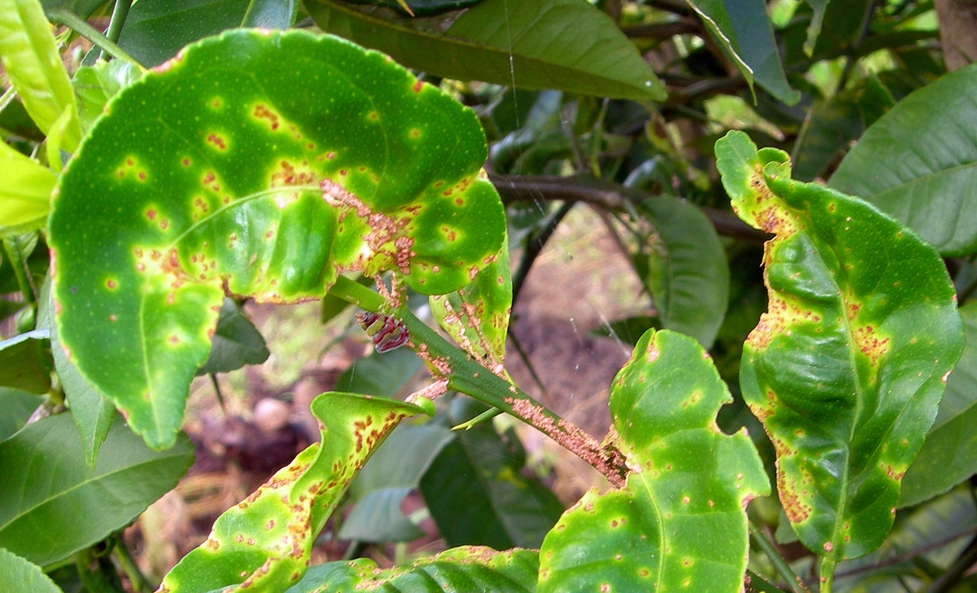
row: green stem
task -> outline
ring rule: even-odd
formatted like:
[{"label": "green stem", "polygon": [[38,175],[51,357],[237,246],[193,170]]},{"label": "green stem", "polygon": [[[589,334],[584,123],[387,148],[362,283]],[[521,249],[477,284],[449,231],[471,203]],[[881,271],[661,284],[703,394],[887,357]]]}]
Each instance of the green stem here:
[{"label": "green stem", "polygon": [[131,63],[143,74],[146,70],[143,66],[120,47],[74,13],[64,8],[57,8],[48,12],[48,16],[54,23],[69,27],[113,57]]},{"label": "green stem", "polygon": [[31,276],[29,268],[18,243],[13,239],[5,239],[2,241],[4,250],[10,263],[17,282],[18,286],[26,301],[32,308],[36,308],[38,292]]},{"label": "green stem", "polygon": [[751,570],[746,571],[747,576],[750,580],[750,584],[745,587],[746,593],[783,593],[782,589],[776,587],[759,575]]},{"label": "green stem", "polygon": [[[538,429],[568,450],[582,458],[605,476],[615,486],[623,486],[628,472],[623,456],[616,449],[604,449],[596,439],[535,401],[532,397],[476,362],[466,353],[449,343],[434,330],[414,316],[405,305],[394,313],[409,330],[414,350],[437,373],[448,379],[448,388],[464,393],[488,405],[499,409]],[[347,278],[340,277],[329,293],[349,301],[369,311],[381,312],[385,303],[383,297]]]},{"label": "green stem", "polygon": [[89,593],[121,593],[116,587],[111,584],[104,571],[100,560],[93,552],[90,547],[80,551],[76,555],[76,568],[79,579]]},{"label": "green stem", "polygon": [[822,559],[820,571],[820,593],[831,593],[833,584],[834,573],[836,566],[836,560],[826,557]]},{"label": "green stem", "polygon": [[107,39],[114,43],[118,42],[125,21],[131,6],[131,0],[116,0],[108,29],[106,33]]},{"label": "green stem", "polygon": [[116,558],[123,570],[129,578],[135,593],[150,593],[156,589],[141,571],[132,557],[120,534],[113,551]]},{"label": "green stem", "polygon": [[797,576],[773,544],[760,529],[751,523],[749,529],[750,534],[756,544],[768,557],[774,566],[775,570],[786,583],[792,593],[811,593],[801,578]]}]

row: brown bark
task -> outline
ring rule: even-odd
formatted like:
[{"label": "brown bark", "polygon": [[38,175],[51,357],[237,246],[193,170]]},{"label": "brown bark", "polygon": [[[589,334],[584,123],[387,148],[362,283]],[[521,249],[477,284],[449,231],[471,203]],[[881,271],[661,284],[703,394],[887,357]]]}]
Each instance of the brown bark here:
[{"label": "brown bark", "polygon": [[935,0],[934,4],[937,13],[941,35],[942,44],[946,65],[949,71],[954,71],[973,62],[977,61],[977,0]]}]

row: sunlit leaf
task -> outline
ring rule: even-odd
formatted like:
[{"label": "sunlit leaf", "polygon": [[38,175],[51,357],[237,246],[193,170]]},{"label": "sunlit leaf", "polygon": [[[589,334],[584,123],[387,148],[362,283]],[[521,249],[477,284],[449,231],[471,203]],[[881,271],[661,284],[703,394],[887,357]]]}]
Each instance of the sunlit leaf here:
[{"label": "sunlit leaf", "polygon": [[466,10],[428,18],[400,17],[387,9],[357,8],[336,0],[315,0],[305,5],[320,28],[369,47],[383,51],[409,67],[446,77],[464,80],[479,80],[533,90],[556,89],[586,94],[641,100],[664,100],[665,89],[652,70],[612,20],[586,0],[485,0]]},{"label": "sunlit leaf", "polygon": [[37,230],[44,227],[50,207],[51,194],[57,181],[57,177],[54,172],[15,150],[5,143],[0,142],[0,169],[3,173],[4,182],[0,188],[0,237]]},{"label": "sunlit leaf", "polygon": [[540,552],[539,593],[593,591],[680,591],[741,592],[748,558],[748,526],[744,505],[754,497],[769,494],[770,488],[758,454],[745,430],[731,436],[723,434],[715,424],[716,413],[733,399],[706,352],[691,338],[674,332],[649,330],[637,343],[631,358],[612,383],[610,408],[618,438],[617,443],[631,470],[624,488],[600,495],[594,488],[566,513],[546,537]]},{"label": "sunlit leaf", "polygon": [[432,593],[450,593],[458,591],[476,591],[516,593],[531,593],[535,591],[538,563],[538,552],[531,550],[515,550],[499,551],[482,547],[462,547],[449,550],[432,557],[421,558],[409,566],[399,566],[381,570],[373,560],[360,559],[349,562],[331,562],[310,569],[302,581],[285,593],[342,593],[404,591]]},{"label": "sunlit leaf", "polygon": [[0,546],[40,565],[52,563],[101,540],[129,523],[151,503],[172,488],[189,467],[193,459],[193,446],[182,436],[173,448],[164,452],[153,452],[116,417],[93,470],[85,463],[85,452],[76,428],[68,414],[59,414],[30,424],[0,445],[0,465],[3,469],[3,477],[0,481]]},{"label": "sunlit leaf", "polygon": [[45,134],[66,109],[71,113],[71,121],[65,132],[62,147],[71,153],[75,150],[82,136],[80,125],[77,120],[74,93],[58,52],[51,29],[40,2],[36,0],[8,0],[0,4],[0,56],[9,81],[18,94],[31,117]]},{"label": "sunlit leaf", "polygon": [[963,345],[960,317],[955,308],[955,292],[938,253],[908,229],[863,202],[819,185],[791,181],[788,155],[776,149],[757,149],[745,134],[732,131],[716,144],[719,171],[736,213],[748,223],[776,236],[766,246],[764,262],[769,298],[768,309],[744,345],[740,379],[744,399],[763,424],[777,451],[778,488],[785,512],[802,543],[831,561],[861,556],[879,547],[889,531],[900,494],[900,483],[934,419],[947,375],[959,358]]},{"label": "sunlit leaf", "polygon": [[789,105],[797,104],[801,93],[791,88],[786,79],[770,22],[767,16],[765,3],[761,0],[688,0],[689,4],[703,20],[709,30],[735,64],[743,77],[751,87],[756,82],[781,101]]},{"label": "sunlit leaf", "polygon": [[971,99],[977,92],[977,63],[948,75],[908,96],[867,130],[830,179],[830,187],[865,199],[911,227],[925,240],[933,244],[943,255],[960,255],[977,251],[977,105]]},{"label": "sunlit leaf", "polygon": [[301,452],[290,465],[280,470],[267,482],[243,501],[218,518],[208,539],[199,547],[187,554],[164,579],[161,588],[170,593],[206,593],[212,591],[281,591],[300,580],[307,570],[314,541],[354,476],[374,451],[404,417],[421,412],[417,407],[392,400],[331,392],[319,396],[311,404],[311,411],[319,421],[322,441]]},{"label": "sunlit leaf", "polygon": [[107,62],[101,61],[94,66],[83,66],[76,71],[72,84],[75,90],[79,104],[78,108],[80,121],[84,130],[89,130],[96,120],[102,113],[108,101],[118,93],[124,87],[138,79],[140,74],[137,68],[132,64],[123,60],[114,60]]},{"label": "sunlit leaf", "polygon": [[190,47],[177,59],[123,90],[94,128],[61,180],[60,194],[53,206],[49,238],[57,265],[54,287],[60,338],[84,377],[128,414],[130,425],[154,447],[167,447],[181,424],[188,383],[211,349],[211,337],[225,292],[272,302],[294,302],[321,297],[341,270],[361,270],[370,276],[393,268],[409,286],[428,295],[461,289],[501,246],[505,229],[504,210],[496,192],[480,171],[486,152],[484,137],[474,113],[375,52],[367,52],[340,39],[301,32],[233,31]]}]

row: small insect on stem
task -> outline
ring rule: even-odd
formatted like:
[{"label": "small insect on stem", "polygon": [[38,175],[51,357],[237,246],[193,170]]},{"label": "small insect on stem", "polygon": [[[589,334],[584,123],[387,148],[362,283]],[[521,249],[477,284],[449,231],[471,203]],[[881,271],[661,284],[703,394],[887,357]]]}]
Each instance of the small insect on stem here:
[{"label": "small insect on stem", "polygon": [[408,330],[402,322],[389,315],[365,311],[356,313],[356,319],[360,325],[372,339],[377,353],[384,353],[400,347],[407,343],[409,336]]}]

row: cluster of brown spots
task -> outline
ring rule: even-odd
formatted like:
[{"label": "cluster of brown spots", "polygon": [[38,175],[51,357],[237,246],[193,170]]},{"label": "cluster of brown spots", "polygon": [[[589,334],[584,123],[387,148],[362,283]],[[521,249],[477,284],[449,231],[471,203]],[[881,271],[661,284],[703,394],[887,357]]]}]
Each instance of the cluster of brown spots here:
[{"label": "cluster of brown spots", "polygon": [[[778,470],[777,474],[778,490],[785,513],[792,524],[802,523],[808,519],[812,511],[811,506],[801,500],[795,488],[795,484],[784,476],[783,472]],[[778,459],[781,458],[778,450]]]},{"label": "cluster of brown spots", "polygon": [[210,144],[219,150],[223,151],[227,149],[227,144],[225,138],[215,133],[209,133],[206,138],[206,142]]},{"label": "cluster of brown spots", "polygon": [[[283,159],[278,164],[277,168],[270,174],[269,185],[273,187],[312,185],[318,183],[318,176],[309,166],[307,160],[297,165]],[[284,207],[285,202],[284,198],[279,198],[279,207]],[[298,195],[293,192],[290,196],[294,199]]]},{"label": "cluster of brown spots", "polygon": [[854,329],[852,333],[852,337],[860,352],[867,357],[868,357],[873,367],[877,365],[879,359],[887,354],[889,347],[889,339],[880,337],[876,334],[874,326],[866,325]]},{"label": "cluster of brown spots", "polygon": [[862,305],[858,303],[849,301],[846,306],[847,317],[850,321],[855,319]]},{"label": "cluster of brown spots", "polygon": [[273,131],[278,129],[280,125],[279,116],[268,108],[266,105],[258,103],[253,109],[252,114],[256,119],[262,120],[266,120],[268,124]]},{"label": "cluster of brown spots", "polygon": [[891,479],[897,482],[901,480],[905,474],[904,470],[901,471],[896,469],[890,464],[884,462],[880,462],[880,469]]}]

